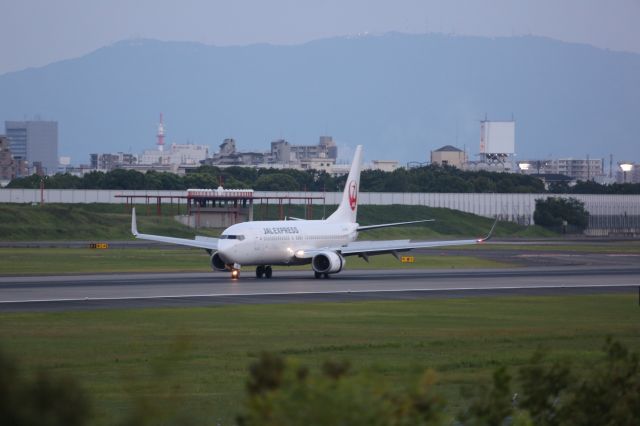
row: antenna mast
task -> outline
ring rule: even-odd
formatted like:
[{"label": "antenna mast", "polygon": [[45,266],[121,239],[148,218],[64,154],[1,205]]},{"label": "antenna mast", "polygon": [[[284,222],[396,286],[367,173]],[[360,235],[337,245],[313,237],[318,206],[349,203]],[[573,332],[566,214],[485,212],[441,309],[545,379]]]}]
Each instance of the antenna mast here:
[{"label": "antenna mast", "polygon": [[160,113],[160,120],[158,125],[157,136],[157,144],[158,150],[162,152],[164,147],[164,135],[165,137],[163,122],[163,113]]}]

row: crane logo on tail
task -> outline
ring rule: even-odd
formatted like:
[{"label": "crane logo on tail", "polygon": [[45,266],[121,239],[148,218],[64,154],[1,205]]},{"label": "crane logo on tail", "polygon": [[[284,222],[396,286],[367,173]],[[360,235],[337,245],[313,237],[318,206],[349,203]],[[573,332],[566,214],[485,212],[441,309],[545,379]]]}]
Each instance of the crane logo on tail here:
[{"label": "crane logo on tail", "polygon": [[357,203],[357,185],[355,181],[351,181],[349,185],[349,200],[350,208],[354,211],[355,211]]}]

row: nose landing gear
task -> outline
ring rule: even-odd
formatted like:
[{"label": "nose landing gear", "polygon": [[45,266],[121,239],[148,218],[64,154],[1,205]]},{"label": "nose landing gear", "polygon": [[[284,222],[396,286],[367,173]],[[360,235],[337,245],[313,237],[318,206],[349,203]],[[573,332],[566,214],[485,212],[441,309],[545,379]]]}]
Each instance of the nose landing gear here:
[{"label": "nose landing gear", "polygon": [[264,277],[268,279],[272,277],[272,272],[273,274],[272,267],[270,266],[265,266],[261,265],[256,268],[256,278],[261,279],[264,275]]}]

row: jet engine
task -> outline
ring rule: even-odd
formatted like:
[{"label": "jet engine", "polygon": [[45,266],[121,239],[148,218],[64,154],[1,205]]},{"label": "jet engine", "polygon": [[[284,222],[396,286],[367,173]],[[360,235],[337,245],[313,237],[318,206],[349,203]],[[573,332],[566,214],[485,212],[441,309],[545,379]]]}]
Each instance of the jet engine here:
[{"label": "jet engine", "polygon": [[218,252],[214,252],[211,257],[211,265],[214,271],[224,271],[228,269],[225,263],[221,258]]},{"label": "jet engine", "polygon": [[345,260],[342,256],[335,252],[330,251],[326,251],[317,254],[313,256],[312,261],[312,267],[315,272],[320,273],[337,273],[341,271],[345,263]]}]

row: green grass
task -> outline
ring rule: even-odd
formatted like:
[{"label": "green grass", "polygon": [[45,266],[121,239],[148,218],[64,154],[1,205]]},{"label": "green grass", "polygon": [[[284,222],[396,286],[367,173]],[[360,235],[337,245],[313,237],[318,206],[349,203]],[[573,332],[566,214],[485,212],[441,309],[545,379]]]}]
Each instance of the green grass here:
[{"label": "green grass", "polygon": [[354,369],[393,384],[402,384],[428,367],[438,371],[439,384],[436,388],[456,406],[462,403],[459,391],[461,386],[475,387],[487,382],[495,366],[502,365],[514,368],[523,364],[539,346],[551,349],[551,359],[568,360],[585,369],[599,360],[605,336],[612,335],[636,351],[640,350],[640,313],[636,294],[626,295],[473,298],[375,302],[231,306],[214,308],[118,310],[52,313],[5,313],[0,316],[0,334],[3,347],[31,371],[42,368],[53,373],[75,376],[94,397],[96,422],[110,425],[130,407],[133,399],[145,396],[155,399],[172,392],[175,400],[199,424],[231,423],[241,407],[248,365],[264,350],[285,354],[315,369],[328,358],[350,360]]},{"label": "green grass", "polygon": [[[126,240],[131,239],[130,228],[131,218],[129,213],[124,205],[94,204],[48,204],[44,206],[34,206],[27,204],[0,204],[0,238],[4,241],[36,241],[59,240]],[[182,225],[170,216],[156,217],[152,207],[147,215],[147,207],[142,205],[137,207],[139,227],[149,233],[165,233],[180,237],[192,237],[194,233],[190,228]]]},{"label": "green grass", "polygon": [[[26,204],[0,204],[0,238],[4,241],[85,240],[130,240],[130,213],[125,205],[109,204],[47,204],[43,206]],[[485,235],[491,226],[493,220],[449,209],[397,205],[393,206],[360,206],[358,219],[362,225],[433,218],[437,221],[419,226],[388,228],[361,233],[361,239],[400,239],[404,238],[421,239],[456,237],[473,237]],[[146,233],[154,233],[182,237],[193,237],[196,231],[180,224],[171,217],[179,212],[177,206],[164,205],[162,217],[156,216],[155,205],[137,205],[139,229]],[[525,227],[502,221],[495,231],[495,236],[522,237],[543,237],[557,235],[538,227]],[[256,205],[254,209],[254,220],[275,219],[279,217],[278,207]],[[313,217],[318,219],[333,212],[336,207],[315,205]],[[286,206],[284,213],[289,216],[304,217],[303,206]],[[197,234],[213,236],[219,235],[221,229],[198,229]],[[185,214],[185,205],[179,211]]]},{"label": "green grass", "polygon": [[0,274],[7,275],[69,273],[99,273],[122,272],[155,272],[210,271],[208,256],[204,250],[180,249],[171,250],[159,249],[88,249],[46,248],[14,248],[10,249],[0,249]]},{"label": "green grass", "polygon": [[[208,256],[204,250],[192,249],[108,249],[26,248],[12,248],[10,249],[0,249],[0,274],[9,275],[24,275],[78,273],[145,272],[211,272]],[[371,257],[369,264],[357,257],[348,257],[346,269],[432,268],[454,269],[459,268],[492,268],[514,266],[506,263],[466,256],[415,255],[415,263],[401,263],[390,255]],[[309,264],[293,268],[301,270],[310,270]],[[245,273],[252,273],[252,268],[244,268]],[[277,269],[290,269],[285,266]]]}]

